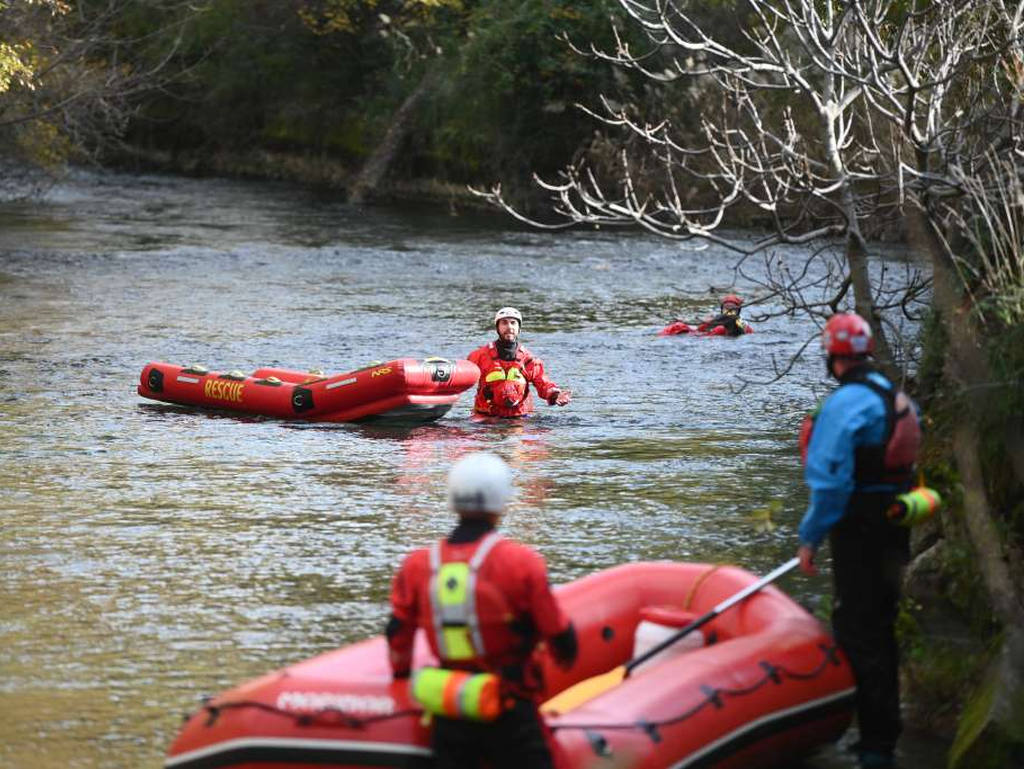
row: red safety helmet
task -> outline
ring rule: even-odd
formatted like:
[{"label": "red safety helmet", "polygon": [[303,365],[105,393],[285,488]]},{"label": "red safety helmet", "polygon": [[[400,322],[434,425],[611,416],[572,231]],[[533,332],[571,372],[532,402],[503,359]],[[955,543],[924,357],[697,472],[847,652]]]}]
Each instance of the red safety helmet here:
[{"label": "red safety helmet", "polygon": [[827,321],[822,333],[822,345],[828,356],[856,357],[872,353],[875,346],[872,331],[868,322],[856,313],[841,313],[833,316]]},{"label": "red safety helmet", "polygon": [[743,303],[742,298],[734,294],[730,294],[723,297],[720,302],[720,306],[723,308],[728,304],[732,304],[738,309],[742,307]]}]

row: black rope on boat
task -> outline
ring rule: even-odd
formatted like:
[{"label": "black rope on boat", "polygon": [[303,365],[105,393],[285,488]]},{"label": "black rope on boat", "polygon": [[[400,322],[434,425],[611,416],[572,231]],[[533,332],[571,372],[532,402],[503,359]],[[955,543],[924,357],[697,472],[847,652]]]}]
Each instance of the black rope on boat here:
[{"label": "black rope on boat", "polygon": [[[740,688],[717,688],[701,685],[704,700],[676,716],[656,721],[641,720],[633,722],[606,723],[602,724],[584,723],[550,724],[550,730],[569,729],[583,729],[596,753],[606,756],[607,743],[597,730],[622,730],[635,729],[645,732],[654,743],[661,740],[659,728],[676,725],[692,717],[708,706],[713,706],[717,709],[725,706],[724,698],[737,698],[753,693],[769,682],[782,685],[784,678],[795,680],[811,680],[821,675],[827,667],[841,664],[837,645],[818,644],[823,656],[822,662],[809,671],[795,671],[762,660],[759,665],[765,672],[764,677],[749,686]],[[293,719],[299,726],[343,726],[354,729],[361,729],[371,724],[398,718],[422,716],[422,709],[410,709],[359,718],[336,708],[325,708],[309,713],[296,712],[254,700],[239,700],[216,705],[204,703],[203,708],[208,714],[207,726],[212,726],[222,711],[239,708],[255,708],[265,712]]]},{"label": "black rope on boat", "polygon": [[764,677],[749,686],[740,688],[715,688],[704,685],[700,687],[705,697],[701,702],[676,716],[656,721],[643,720],[632,722],[606,723],[575,723],[551,724],[550,730],[572,729],[582,729],[589,733],[595,733],[599,730],[628,730],[633,729],[646,732],[656,743],[660,737],[656,729],[660,727],[674,726],[690,718],[709,706],[720,708],[725,706],[724,698],[733,698],[740,697],[753,693],[769,682],[782,684],[784,678],[795,680],[811,680],[821,675],[829,665],[842,664],[838,654],[838,647],[834,645],[819,644],[819,648],[823,653],[823,660],[810,671],[792,671],[781,665],[774,665],[767,661],[761,661],[760,666],[765,672]]}]

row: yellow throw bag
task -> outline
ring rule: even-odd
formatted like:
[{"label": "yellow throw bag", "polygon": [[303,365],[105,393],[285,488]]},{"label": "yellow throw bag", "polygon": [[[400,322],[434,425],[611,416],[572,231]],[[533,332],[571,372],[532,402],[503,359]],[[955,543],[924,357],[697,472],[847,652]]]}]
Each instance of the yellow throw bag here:
[{"label": "yellow throw bag", "polygon": [[429,667],[419,669],[413,674],[410,684],[412,696],[428,713],[454,719],[481,721],[494,721],[502,711],[498,676],[488,673],[473,673]]},{"label": "yellow throw bag", "polygon": [[934,490],[923,486],[919,486],[897,497],[887,514],[891,521],[906,527],[914,526],[931,518],[942,506],[941,496]]}]

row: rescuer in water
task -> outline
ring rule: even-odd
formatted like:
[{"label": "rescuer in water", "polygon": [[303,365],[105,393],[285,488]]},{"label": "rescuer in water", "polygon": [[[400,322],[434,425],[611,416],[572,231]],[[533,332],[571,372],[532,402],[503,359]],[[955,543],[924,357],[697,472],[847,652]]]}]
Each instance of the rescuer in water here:
[{"label": "rescuer in water", "polygon": [[433,718],[432,745],[436,769],[471,769],[486,764],[493,769],[550,769],[554,766],[548,734],[539,714],[537,698],[542,689],[540,666],[532,656],[538,643],[544,639],[554,662],[564,668],[572,667],[578,652],[576,632],[550,591],[544,559],[531,548],[501,537],[495,529],[512,493],[508,465],[491,453],[474,453],[457,462],[448,474],[449,503],[459,521],[447,538],[407,555],[394,580],[391,599],[392,615],[386,630],[391,668],[396,679],[410,676],[415,631],[421,627],[441,667],[414,670],[411,681],[413,696]]},{"label": "rescuer in water", "polygon": [[735,294],[728,294],[721,299],[719,314],[708,318],[698,323],[690,324],[682,320],[677,320],[660,331],[659,336],[693,333],[700,335],[719,336],[741,336],[745,334],[753,333],[754,329],[749,323],[740,317],[743,303],[742,298]]},{"label": "rescuer in water", "polygon": [[479,414],[501,417],[520,417],[532,413],[534,408],[530,384],[537,390],[537,394],[551,405],[566,406],[571,400],[571,391],[561,388],[546,376],[543,362],[518,341],[523,316],[516,308],[506,307],[497,311],[494,321],[498,339],[473,351],[466,357],[480,368],[480,377],[473,410]]},{"label": "rescuer in water", "polygon": [[857,685],[857,714],[860,738],[855,745],[861,768],[884,769],[894,766],[894,749],[901,730],[898,660],[895,625],[902,567],[909,558],[909,530],[888,520],[896,496],[911,489],[921,434],[915,404],[871,364],[874,342],[870,326],[860,315],[848,313],[832,316],[822,330],[828,371],[841,385],[825,401],[816,416],[807,419],[801,432],[801,450],[805,457],[805,478],[810,491],[810,505],[800,524],[798,556],[804,573],[816,574],[815,553],[827,534],[831,547],[835,598],[832,619],[834,635],[849,657]]},{"label": "rescuer in water", "polygon": [[740,336],[753,332],[752,326],[740,317],[743,303],[742,298],[735,294],[728,294],[721,299],[719,314],[698,324],[696,328],[697,332],[713,335]]}]

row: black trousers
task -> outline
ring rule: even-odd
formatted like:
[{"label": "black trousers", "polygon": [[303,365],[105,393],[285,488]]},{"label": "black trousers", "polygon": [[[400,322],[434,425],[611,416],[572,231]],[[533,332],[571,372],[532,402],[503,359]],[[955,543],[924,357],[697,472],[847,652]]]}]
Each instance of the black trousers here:
[{"label": "black trousers", "polygon": [[496,721],[484,723],[435,717],[432,735],[435,769],[472,769],[485,766],[491,769],[553,769],[553,759],[544,735],[539,713],[534,703],[517,699],[513,707],[506,711]]},{"label": "black trousers", "polygon": [[855,493],[843,518],[830,534],[833,562],[835,601],[832,617],[834,635],[850,660],[857,687],[856,701],[861,749],[891,754],[902,730],[900,711],[899,658],[895,629],[903,567],[909,557],[909,530],[887,522],[883,514],[893,495]]}]

